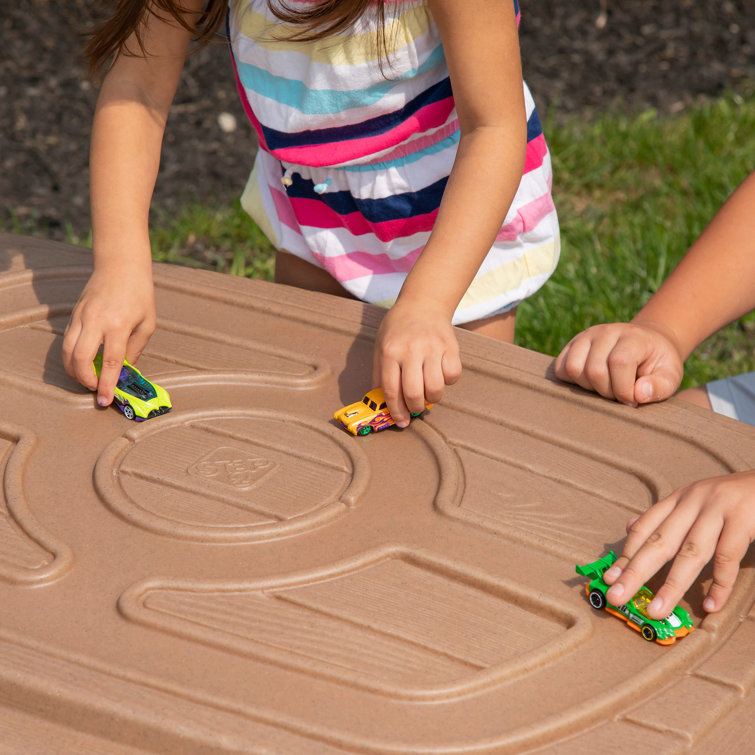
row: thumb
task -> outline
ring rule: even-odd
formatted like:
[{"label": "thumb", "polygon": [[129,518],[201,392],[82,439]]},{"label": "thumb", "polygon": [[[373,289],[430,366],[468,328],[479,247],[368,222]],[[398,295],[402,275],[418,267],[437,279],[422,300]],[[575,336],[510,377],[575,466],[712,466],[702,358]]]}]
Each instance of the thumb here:
[{"label": "thumb", "polygon": [[677,388],[679,383],[675,376],[662,372],[641,377],[635,382],[634,391],[635,401],[639,404],[643,404],[662,401],[673,395]]}]

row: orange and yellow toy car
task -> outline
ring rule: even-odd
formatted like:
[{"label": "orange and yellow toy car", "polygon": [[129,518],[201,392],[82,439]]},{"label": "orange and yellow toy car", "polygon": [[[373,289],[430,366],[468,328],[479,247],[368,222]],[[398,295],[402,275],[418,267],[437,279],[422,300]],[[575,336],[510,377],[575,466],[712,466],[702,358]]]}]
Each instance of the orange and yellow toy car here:
[{"label": "orange and yellow toy car", "polygon": [[[334,419],[340,423],[346,430],[355,435],[366,435],[373,431],[377,432],[396,424],[388,411],[382,388],[375,388],[365,394],[361,401],[345,406],[334,413]],[[412,417],[419,417],[421,413],[412,413]],[[426,403],[426,409],[432,407],[431,403]]]}]

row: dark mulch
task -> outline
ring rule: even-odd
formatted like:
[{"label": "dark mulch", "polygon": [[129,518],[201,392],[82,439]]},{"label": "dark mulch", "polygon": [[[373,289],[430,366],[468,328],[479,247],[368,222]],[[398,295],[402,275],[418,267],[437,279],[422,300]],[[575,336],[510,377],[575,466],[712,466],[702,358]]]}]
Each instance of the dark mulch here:
[{"label": "dark mulch", "polygon": [[[634,110],[651,106],[665,113],[680,110],[698,97],[713,97],[727,90],[750,89],[755,78],[755,2],[748,0],[586,0],[578,4],[561,0],[522,0],[521,42],[525,73],[540,109],[558,118],[587,114],[610,105]],[[68,227],[80,236],[88,231],[87,160],[88,131],[96,95],[80,57],[82,42],[79,34],[102,9],[101,0],[5,0],[0,29],[0,194],[2,201],[0,228],[18,227],[62,239]],[[172,212],[186,197],[225,198],[240,193],[255,150],[254,138],[238,103],[226,48],[221,42],[189,59],[166,134],[162,168],[155,196],[155,205]],[[224,112],[236,118],[237,128],[228,132],[219,125]]]}]

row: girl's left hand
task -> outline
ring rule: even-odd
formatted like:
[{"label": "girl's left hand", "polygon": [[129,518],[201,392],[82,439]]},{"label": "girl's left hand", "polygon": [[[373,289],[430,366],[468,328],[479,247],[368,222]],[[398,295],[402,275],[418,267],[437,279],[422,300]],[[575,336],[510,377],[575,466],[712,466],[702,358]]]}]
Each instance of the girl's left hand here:
[{"label": "girl's left hand", "polygon": [[421,413],[425,408],[425,402],[434,403],[441,399],[446,385],[454,384],[462,374],[458,343],[449,319],[444,313],[433,311],[425,307],[414,307],[399,300],[386,314],[378,332],[374,351],[373,370],[373,386],[382,386],[390,414],[398,427],[405,427],[410,423],[410,413]]},{"label": "girl's left hand", "polygon": [[615,605],[625,604],[646,581],[670,560],[674,560],[663,586],[659,588],[648,609],[648,615],[658,619],[668,616],[708,561],[713,557],[713,582],[703,602],[705,612],[718,611],[724,606],[733,588],[740,564],[755,536],[755,470],[702,480],[683,487],[657,503],[627,526],[628,535],[622,555],[604,575],[605,581],[612,586],[607,593],[608,600]]}]

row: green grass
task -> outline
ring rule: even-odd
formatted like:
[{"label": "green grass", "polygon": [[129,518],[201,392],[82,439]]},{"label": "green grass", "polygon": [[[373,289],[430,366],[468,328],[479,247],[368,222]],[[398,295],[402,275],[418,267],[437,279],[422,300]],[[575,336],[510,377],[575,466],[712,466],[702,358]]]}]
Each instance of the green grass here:
[{"label": "green grass", "polygon": [[[728,97],[716,102],[698,105],[684,114],[662,118],[650,111],[631,117],[605,113],[586,125],[574,120],[561,125],[545,124],[554,164],[554,196],[559,212],[562,234],[562,254],[558,270],[539,294],[523,303],[518,313],[517,343],[555,356],[575,333],[595,323],[628,320],[648,300],[732,191],[755,167],[755,98]],[[755,370],[755,315],[751,314],[719,332],[700,347],[687,361],[684,386],[694,385],[733,373]]]},{"label": "green grass", "polygon": [[274,271],[274,250],[271,244],[240,206],[238,199],[218,206],[210,206],[196,202],[187,202],[177,216],[170,216],[157,210],[153,221],[151,235],[153,258],[157,261],[188,265],[248,277],[272,280]]},{"label": "green grass", "polygon": [[[653,110],[630,116],[608,112],[587,121],[545,122],[554,165],[554,193],[562,230],[562,255],[557,271],[540,293],[521,304],[517,327],[518,344],[555,356],[572,335],[595,323],[628,320],[647,301],[727,197],[755,166],[755,95],[726,97],[714,102],[702,103],[676,116],[659,117]],[[256,278],[273,279],[273,248],[235,201],[204,203],[187,201],[178,215],[154,212],[152,238],[155,259]],[[694,385],[729,374],[755,370],[755,313],[713,335],[687,362],[684,386]],[[29,221],[7,230],[30,232]],[[88,242],[69,233],[73,243]]]}]

